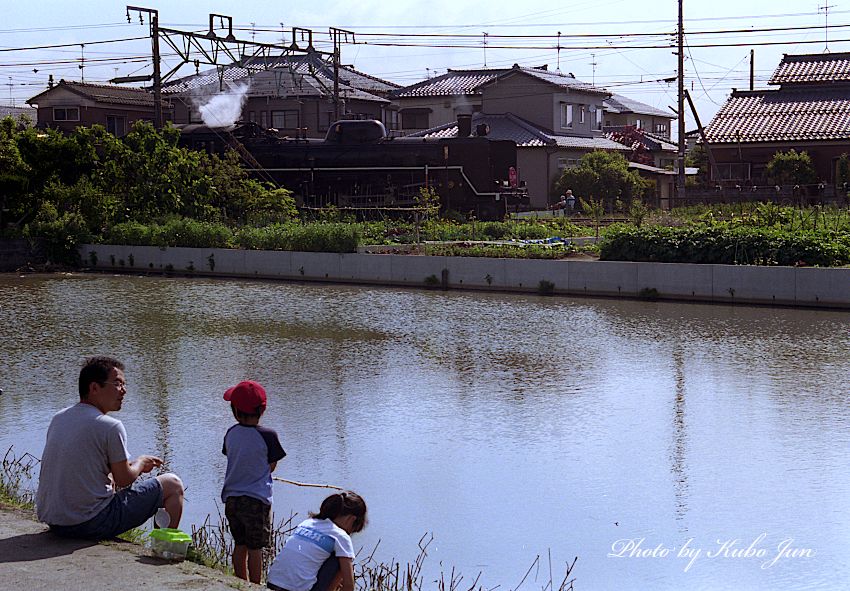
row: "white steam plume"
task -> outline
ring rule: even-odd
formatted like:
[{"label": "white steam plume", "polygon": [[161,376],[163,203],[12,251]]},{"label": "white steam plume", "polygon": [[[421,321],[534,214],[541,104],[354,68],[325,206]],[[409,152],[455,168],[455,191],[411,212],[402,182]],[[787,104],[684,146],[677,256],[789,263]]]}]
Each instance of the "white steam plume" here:
[{"label": "white steam plume", "polygon": [[228,85],[224,92],[210,96],[197,96],[193,97],[204,124],[210,127],[225,127],[233,124],[240,118],[250,87],[250,83]]}]

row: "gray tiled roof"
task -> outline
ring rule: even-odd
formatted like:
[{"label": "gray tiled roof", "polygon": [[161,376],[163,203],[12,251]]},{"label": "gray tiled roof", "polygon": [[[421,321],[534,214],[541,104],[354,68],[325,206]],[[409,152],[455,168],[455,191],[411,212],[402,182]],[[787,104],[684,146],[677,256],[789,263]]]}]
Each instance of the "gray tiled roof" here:
[{"label": "gray tiled roof", "polygon": [[[223,80],[225,87],[250,80],[251,85],[250,96],[263,95],[331,96],[333,86],[333,67],[315,55],[300,55],[248,60],[242,65],[233,65],[225,67],[221,74],[215,69],[178,79],[165,84],[162,91],[167,94],[180,94],[200,90],[219,89]],[[387,93],[396,89],[397,85],[363,73],[346,66],[340,66],[340,87],[346,97],[379,102],[389,102],[373,93]]]},{"label": "gray tiled roof", "polygon": [[153,107],[153,96],[146,90],[141,88],[125,87],[114,85],[101,85],[70,81],[60,80],[59,84],[31,98],[27,102],[31,104],[38,104],[38,98],[57,88],[64,88],[88,99],[103,103]]},{"label": "gray tiled roof", "polygon": [[498,78],[519,74],[525,74],[547,83],[563,88],[578,90],[598,94],[609,95],[608,91],[579,80],[572,76],[537,68],[514,67],[506,69],[451,70],[447,73],[395,91],[393,95],[399,98],[468,95],[480,95],[482,87]]},{"label": "gray tiled roof", "polygon": [[26,107],[8,106],[0,105],[0,119],[9,116],[16,118],[22,115],[27,115],[34,121],[36,117],[36,110],[30,107]]},{"label": "gray tiled roof", "polygon": [[[603,137],[588,137],[565,136],[551,134],[512,114],[489,115],[480,113],[473,114],[472,125],[473,135],[476,135],[476,127],[481,124],[486,124],[490,127],[488,136],[492,139],[514,141],[518,147],[531,147],[554,146],[567,148],[593,150],[598,149],[621,151],[630,150],[623,145]],[[411,137],[447,138],[456,137],[458,131],[456,121],[448,124],[412,134]]]},{"label": "gray tiled roof", "polygon": [[445,74],[399,89],[392,94],[396,97],[404,98],[413,97],[449,96],[458,95],[470,95],[481,94],[477,87],[510,70],[506,69],[482,69],[480,70],[450,70]]},{"label": "gray tiled roof", "polygon": [[605,111],[616,113],[633,113],[659,117],[674,118],[673,114],[656,108],[631,98],[618,94],[614,94],[603,101]]},{"label": "gray tiled roof", "polygon": [[850,93],[837,89],[792,89],[785,88],[777,90],[734,92],[706,128],[706,136],[709,143],[760,142],[850,140]]},{"label": "gray tiled roof", "polygon": [[528,75],[555,86],[566,89],[572,89],[595,94],[611,95],[611,93],[604,89],[579,80],[571,75],[566,75],[559,72],[553,72],[537,68],[515,68],[502,76],[516,75],[514,74],[520,72]]},{"label": "gray tiled roof", "polygon": [[818,84],[838,82],[850,82],[850,53],[826,53],[820,54],[784,55],[782,60],[774,72],[769,82],[771,84]]}]

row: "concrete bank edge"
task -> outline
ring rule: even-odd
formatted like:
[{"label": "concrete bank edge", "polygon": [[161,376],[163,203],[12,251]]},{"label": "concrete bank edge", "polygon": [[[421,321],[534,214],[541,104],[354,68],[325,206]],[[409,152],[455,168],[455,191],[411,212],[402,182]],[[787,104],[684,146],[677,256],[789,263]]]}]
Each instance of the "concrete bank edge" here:
[{"label": "concrete bank edge", "polygon": [[673,300],[850,309],[850,268],[807,268],[624,262],[427,256],[416,255],[233,250],[229,249],[85,244],[80,246],[80,254],[84,265],[93,270],[119,272],[229,277],[458,289]]}]

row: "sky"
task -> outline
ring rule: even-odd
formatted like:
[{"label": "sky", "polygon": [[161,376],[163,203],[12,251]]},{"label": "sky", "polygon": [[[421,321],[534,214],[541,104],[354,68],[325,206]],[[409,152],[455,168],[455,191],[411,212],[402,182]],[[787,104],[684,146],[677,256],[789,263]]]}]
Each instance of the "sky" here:
[{"label": "sky", "polygon": [[[312,29],[315,48],[330,51],[329,27],[351,30],[354,42],[341,45],[342,62],[369,74],[406,86],[453,69],[496,68],[544,65],[661,109],[676,108],[676,83],[663,81],[677,75],[677,58],[674,46],[678,5],[676,0],[578,0],[562,2],[535,0],[431,0],[427,2],[368,0],[345,2],[323,0],[275,2],[265,0],[165,2],[159,1],[135,5],[159,10],[160,26],[186,31],[206,32],[210,13],[232,16],[236,38],[273,43],[292,43],[291,27]],[[703,124],[707,124],[734,88],[745,89],[749,86],[750,50],[755,50],[755,88],[763,88],[784,53],[793,54],[850,51],[850,1],[845,6],[837,0],[772,1],[684,0],[685,80]],[[136,11],[128,24],[126,3],[104,0],[83,0],[75,5],[55,0],[11,1],[12,9],[0,25],[0,105],[24,105],[27,99],[46,89],[48,78],[104,83],[115,76],[143,75],[152,73],[148,24],[141,25]],[[179,63],[171,50],[163,47],[162,69],[164,73]],[[686,114],[687,130],[695,128],[693,115]],[[195,69],[187,64],[177,75],[190,75]],[[62,44],[72,46],[37,49],[28,48]],[[135,38],[141,39],[110,43],[96,42]]]}]

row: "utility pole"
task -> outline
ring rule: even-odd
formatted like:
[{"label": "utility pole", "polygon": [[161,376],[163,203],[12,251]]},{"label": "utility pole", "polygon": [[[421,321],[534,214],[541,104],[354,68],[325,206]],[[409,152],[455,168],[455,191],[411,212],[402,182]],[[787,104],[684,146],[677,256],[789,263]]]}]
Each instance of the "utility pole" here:
[{"label": "utility pole", "polygon": [[339,73],[340,62],[341,58],[341,42],[354,42],[354,32],[333,27],[331,27],[330,32],[333,42],[333,60],[334,82],[333,90],[334,112],[334,120],[338,121],[340,118]]},{"label": "utility pole", "polygon": [[163,128],[163,122],[161,92],[162,84],[160,65],[159,36],[158,10],[141,7],[127,6],[127,18],[130,23],[130,11],[139,12],[140,21],[143,21],[141,13],[148,13],[150,24],[150,34],[152,41],[153,73],[154,126],[158,130]]},{"label": "utility pole", "polygon": [[678,0],[678,106],[678,169],[676,198],[681,205],[685,196],[685,107],[684,103],[685,99],[684,76],[684,45],[683,22],[683,0]]},{"label": "utility pole", "polygon": [[754,90],[754,49],[750,49],[750,79],[749,90],[752,91]]}]

